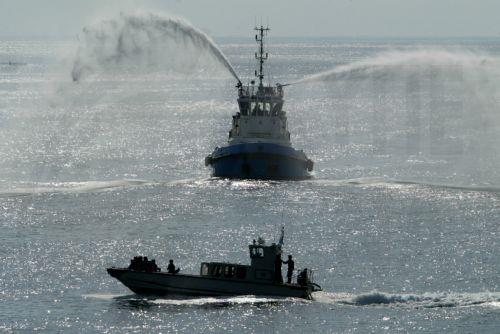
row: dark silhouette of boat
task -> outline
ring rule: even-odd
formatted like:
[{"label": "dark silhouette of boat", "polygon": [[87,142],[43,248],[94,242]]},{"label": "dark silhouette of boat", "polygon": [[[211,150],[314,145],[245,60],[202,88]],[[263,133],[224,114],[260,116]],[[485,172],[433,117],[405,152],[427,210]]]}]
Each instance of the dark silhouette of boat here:
[{"label": "dark silhouette of boat", "polygon": [[251,295],[294,297],[312,299],[312,292],[321,291],[321,287],[313,282],[313,271],[306,269],[300,270],[295,283],[283,283],[281,271],[281,252],[282,242],[268,245],[260,238],[258,243],[254,241],[249,247],[251,264],[247,265],[223,262],[202,262],[199,275],[177,273],[169,268],[169,272],[162,272],[153,261],[142,258],[140,262],[136,256],[128,268],[108,268],[107,272],[137,294],[156,295],[163,295],[220,296]]}]

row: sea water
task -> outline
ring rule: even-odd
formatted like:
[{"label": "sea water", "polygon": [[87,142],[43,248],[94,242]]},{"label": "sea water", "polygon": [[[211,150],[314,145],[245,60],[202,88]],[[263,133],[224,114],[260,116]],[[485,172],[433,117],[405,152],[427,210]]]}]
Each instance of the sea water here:
[{"label": "sea water", "polygon": [[[285,94],[291,139],[296,149],[302,149],[316,164],[313,178],[302,182],[213,179],[202,161],[215,147],[225,144],[233,113],[237,112],[235,81],[223,67],[198,59],[190,70],[159,67],[157,63],[135,66],[104,66],[74,83],[71,77],[72,64],[80,44],[75,40],[1,40],[0,50],[0,332],[59,332],[304,333],[397,333],[500,333],[500,176],[499,41],[495,39],[418,40],[414,39],[270,39],[269,83],[301,82],[286,88]],[[172,258],[184,273],[198,273],[200,261],[249,262],[247,244],[261,235],[267,242],[276,242],[281,224],[285,226],[284,255],[293,254],[297,268],[310,268],[324,291],[314,294],[314,301],[248,296],[225,298],[146,298],[134,294],[106,273],[106,266],[126,266],[134,255],[153,257],[163,269]],[[245,82],[253,72],[255,43],[252,38],[217,39],[218,45]]]}]

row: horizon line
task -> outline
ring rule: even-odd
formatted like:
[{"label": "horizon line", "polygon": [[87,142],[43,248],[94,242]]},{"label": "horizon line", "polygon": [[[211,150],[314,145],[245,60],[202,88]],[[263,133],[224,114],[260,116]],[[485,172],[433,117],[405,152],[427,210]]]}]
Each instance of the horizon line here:
[{"label": "horizon line", "polygon": [[[287,35],[273,35],[271,39],[309,39],[313,40],[322,39],[425,39],[429,40],[436,39],[480,39],[492,39],[496,38],[500,39],[500,33],[492,35],[438,35],[434,36],[424,35],[323,35],[313,36]],[[78,39],[78,34],[72,35],[54,35],[50,34],[38,35],[35,34],[31,35],[6,35],[0,34],[0,39],[62,39],[60,40]],[[254,40],[247,35],[223,35],[219,36],[210,36],[213,40],[222,39],[248,39],[253,41]]]}]

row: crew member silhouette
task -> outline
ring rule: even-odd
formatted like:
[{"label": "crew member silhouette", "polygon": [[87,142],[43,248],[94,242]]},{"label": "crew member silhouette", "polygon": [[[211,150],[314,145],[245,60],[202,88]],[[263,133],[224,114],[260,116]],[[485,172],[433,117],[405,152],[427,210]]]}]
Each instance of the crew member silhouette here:
[{"label": "crew member silhouette", "polygon": [[172,259],[170,259],[169,262],[167,269],[167,272],[173,274],[175,274],[179,272],[180,270],[180,268],[176,268],[174,264]]},{"label": "crew member silhouette", "polygon": [[283,263],[288,265],[287,272],[287,283],[290,284],[292,279],[294,268],[294,262],[292,258],[292,255],[288,255],[288,260],[286,261],[282,261]]}]

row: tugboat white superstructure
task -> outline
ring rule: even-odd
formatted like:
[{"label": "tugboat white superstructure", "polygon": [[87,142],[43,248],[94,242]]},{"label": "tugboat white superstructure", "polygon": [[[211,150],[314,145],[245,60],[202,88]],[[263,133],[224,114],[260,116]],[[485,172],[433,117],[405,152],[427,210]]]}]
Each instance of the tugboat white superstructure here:
[{"label": "tugboat white superstructure", "polygon": [[264,85],[264,76],[263,67],[264,61],[268,59],[268,54],[264,52],[264,35],[270,28],[254,28],[260,33],[256,36],[256,40],[259,44],[259,52],[254,55],[259,62],[259,70],[254,72],[258,80],[257,85],[253,79],[250,84],[245,86],[241,82],[237,83],[239,112],[233,115],[232,127],[229,133],[228,146],[218,147],[205,159],[205,164],[213,168],[213,176],[233,178],[268,179],[308,179],[313,168],[313,163],[302,151],[296,150],[291,146],[286,114],[283,108],[284,85],[276,84],[276,86]]}]

